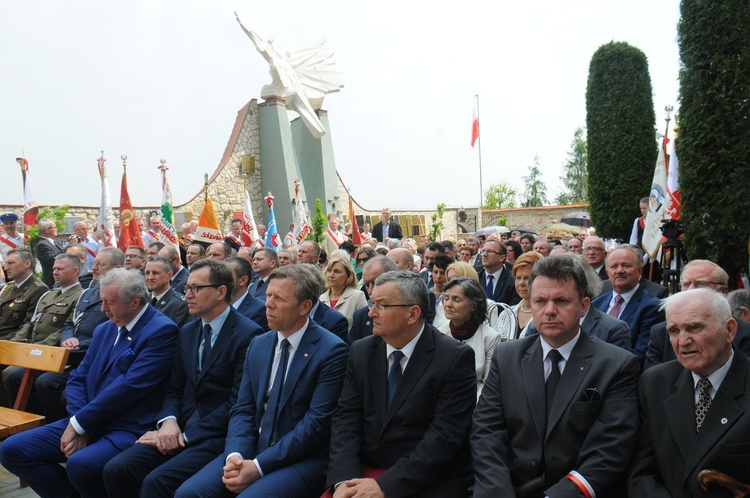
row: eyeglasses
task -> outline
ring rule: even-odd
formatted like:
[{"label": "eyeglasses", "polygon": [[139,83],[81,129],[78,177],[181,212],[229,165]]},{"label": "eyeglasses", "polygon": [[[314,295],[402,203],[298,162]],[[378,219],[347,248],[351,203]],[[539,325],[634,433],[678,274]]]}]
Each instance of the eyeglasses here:
[{"label": "eyeglasses", "polygon": [[679,284],[680,290],[688,290],[694,288],[698,289],[703,288],[714,288],[714,286],[723,287],[727,285],[721,282],[701,281],[684,281]]},{"label": "eyeglasses", "polygon": [[367,303],[369,309],[374,310],[379,313],[384,311],[385,309],[395,307],[406,307],[417,306],[417,304],[383,304],[373,301],[371,298]]},{"label": "eyeglasses", "polygon": [[493,253],[499,255],[504,255],[506,254],[498,251],[494,251],[485,249],[483,250],[483,254]]},{"label": "eyeglasses", "polygon": [[185,294],[189,293],[193,294],[197,294],[201,289],[209,287],[213,287],[214,288],[222,286],[218,284],[206,284],[204,285],[188,285],[184,286]]},{"label": "eyeglasses", "polygon": [[597,247],[587,247],[589,248],[584,248],[582,252],[584,253],[595,252],[603,252],[604,250],[604,249]]},{"label": "eyeglasses", "polygon": [[125,254],[125,259],[132,259],[134,258],[145,259],[143,256],[136,254]]}]

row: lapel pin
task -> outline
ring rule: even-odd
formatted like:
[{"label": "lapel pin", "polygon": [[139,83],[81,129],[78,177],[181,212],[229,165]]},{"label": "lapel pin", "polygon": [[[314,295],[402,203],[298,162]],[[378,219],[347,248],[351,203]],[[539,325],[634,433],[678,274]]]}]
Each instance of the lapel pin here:
[{"label": "lapel pin", "polygon": [[309,355],[307,353],[304,353],[303,355],[306,359]]},{"label": "lapel pin", "polygon": [[582,367],[581,365],[580,370],[583,371],[584,369],[583,365]]},{"label": "lapel pin", "polygon": [[128,336],[125,338],[129,341],[132,341],[132,338],[129,336]]},{"label": "lapel pin", "polygon": [[728,422],[727,418],[722,418],[721,421],[722,424],[726,424]]}]

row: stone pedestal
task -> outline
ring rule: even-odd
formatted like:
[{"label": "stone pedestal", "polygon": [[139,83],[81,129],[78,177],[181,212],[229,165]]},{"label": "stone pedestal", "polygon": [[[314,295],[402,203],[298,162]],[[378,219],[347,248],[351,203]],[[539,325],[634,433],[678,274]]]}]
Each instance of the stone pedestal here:
[{"label": "stone pedestal", "polygon": [[326,214],[337,213],[342,220],[342,214],[348,213],[348,206],[344,206],[341,201],[335,164],[330,126],[327,111],[319,109],[316,113],[327,132],[322,138],[315,138],[309,131],[302,120],[298,118],[292,121],[291,129],[295,155],[302,175],[302,179],[310,206],[314,207],[315,199],[320,198]]},{"label": "stone pedestal", "polygon": [[[262,167],[262,189],[264,197],[270,190],[274,196],[274,209],[278,233],[283,237],[293,220],[292,201],[294,197],[294,180],[302,178],[294,151],[292,134],[285,102],[281,99],[272,98],[258,105],[258,113],[260,133],[260,152]],[[305,192],[306,185],[304,181],[299,192],[303,200],[307,199]],[[268,218],[268,206],[264,203],[264,221]]]}]

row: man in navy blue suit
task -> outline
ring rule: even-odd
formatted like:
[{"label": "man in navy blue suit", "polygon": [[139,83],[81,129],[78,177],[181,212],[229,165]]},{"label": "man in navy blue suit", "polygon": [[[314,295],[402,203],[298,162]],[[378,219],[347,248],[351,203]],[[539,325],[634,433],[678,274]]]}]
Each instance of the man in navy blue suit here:
[{"label": "man in navy blue suit", "polygon": [[223,453],[182,485],[176,492],[175,497],[234,496],[319,496],[324,490],[331,420],[335,411],[346,368],[348,349],[345,343],[309,319],[310,311],[319,294],[318,280],[309,269],[299,265],[290,265],[274,270],[269,277],[266,304],[268,320],[272,330],[254,339],[246,354],[242,381],[237,402],[231,410],[228,433]]},{"label": "man in navy blue suit", "polygon": [[269,329],[265,309],[265,305],[264,301],[252,295],[248,290],[253,271],[251,265],[246,259],[239,257],[230,257],[225,260],[225,262],[233,273],[234,277],[234,289],[232,292],[232,305],[239,313],[255,322],[267,332]]},{"label": "man in navy blue suit", "polygon": [[149,293],[140,274],[123,269],[113,269],[100,280],[101,307],[110,320],[97,327],[90,346],[81,364],[71,374],[66,387],[67,407],[70,417],[42,427],[12,436],[0,446],[0,463],[29,484],[42,497],[69,496],[77,491],[81,497],[99,498],[106,495],[102,474],[103,467],[109,460],[134,443],[156,417],[164,396],[164,387],[172,366],[178,329],[172,321],[149,305]]},{"label": "man in navy blue suit", "polygon": [[613,291],[601,295],[592,302],[593,306],[601,311],[628,323],[631,339],[631,347],[643,365],[648,347],[651,330],[653,325],[664,320],[664,314],[659,309],[661,300],[644,291],[639,283],[643,268],[643,259],[641,251],[634,246],[624,245],[616,248],[606,258],[605,265]]},{"label": "man in navy blue suit", "polygon": [[236,401],[241,379],[245,353],[251,340],[264,332],[262,328],[230,307],[234,277],[228,265],[214,260],[202,260],[195,264],[185,287],[190,314],[201,319],[194,320],[181,328],[170,384],[155,430],[148,431],[138,439],[135,445],[109,461],[104,470],[104,480],[110,498],[147,496],[152,497],[171,497],[176,489],[187,479],[222,452],[231,408]]}]

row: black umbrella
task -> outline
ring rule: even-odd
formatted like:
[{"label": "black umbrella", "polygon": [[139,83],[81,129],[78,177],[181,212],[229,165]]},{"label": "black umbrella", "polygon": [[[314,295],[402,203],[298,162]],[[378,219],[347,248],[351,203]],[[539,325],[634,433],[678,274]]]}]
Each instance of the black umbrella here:
[{"label": "black umbrella", "polygon": [[561,222],[572,226],[587,227],[591,226],[590,214],[587,212],[572,212],[565,215],[560,221]]}]

